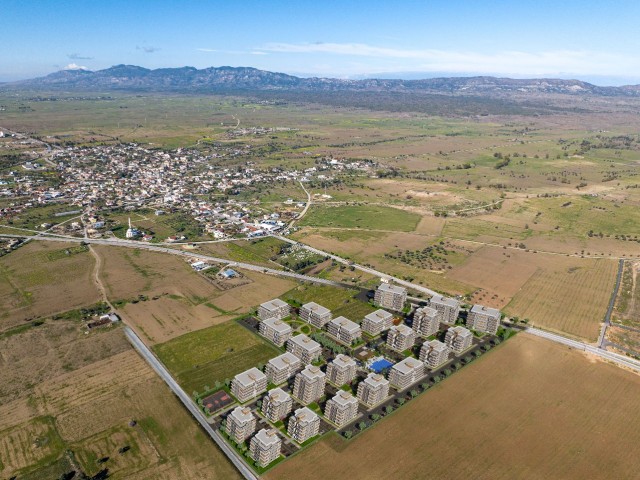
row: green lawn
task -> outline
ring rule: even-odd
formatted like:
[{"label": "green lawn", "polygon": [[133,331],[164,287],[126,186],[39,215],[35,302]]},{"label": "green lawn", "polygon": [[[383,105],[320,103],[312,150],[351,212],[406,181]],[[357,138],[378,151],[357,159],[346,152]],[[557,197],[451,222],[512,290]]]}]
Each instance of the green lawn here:
[{"label": "green lawn", "polygon": [[286,301],[294,301],[303,304],[313,301],[331,310],[335,310],[341,307],[349,304],[353,302],[357,302],[362,303],[353,298],[357,291],[324,285],[302,285],[285,293],[281,298]]},{"label": "green lawn", "polygon": [[414,231],[421,217],[419,215],[395,208],[375,205],[361,206],[313,207],[300,224],[309,226],[377,229],[409,232]]}]

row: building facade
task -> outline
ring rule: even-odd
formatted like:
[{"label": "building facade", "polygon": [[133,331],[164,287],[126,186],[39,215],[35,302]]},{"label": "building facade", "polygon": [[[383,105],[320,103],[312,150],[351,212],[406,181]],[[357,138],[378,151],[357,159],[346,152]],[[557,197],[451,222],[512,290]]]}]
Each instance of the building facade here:
[{"label": "building facade", "polygon": [[393,314],[382,309],[379,309],[365,316],[361,326],[362,330],[373,336],[378,335],[392,327]]},{"label": "building facade", "polygon": [[326,383],[326,374],[318,367],[307,364],[306,368],[296,375],[293,392],[294,397],[304,404],[308,404],[317,400],[323,396]]},{"label": "building facade", "polygon": [[407,290],[404,288],[399,286],[386,283],[382,283],[375,292],[374,302],[381,307],[397,311],[402,311],[407,297]]},{"label": "building facade", "polygon": [[264,416],[274,423],[284,418],[292,411],[293,401],[289,394],[280,388],[276,388],[267,392],[267,394],[263,397],[261,410]]},{"label": "building facade", "polygon": [[254,367],[235,376],[231,384],[231,393],[239,402],[243,403],[253,398],[266,391],[267,385],[267,378],[265,374],[257,368]]},{"label": "building facade", "polygon": [[460,302],[455,299],[438,295],[434,295],[429,302],[429,307],[436,309],[440,315],[439,321],[449,325],[454,325],[458,317],[460,308]]},{"label": "building facade", "polygon": [[459,354],[471,347],[472,343],[473,335],[471,331],[461,326],[448,328],[445,338],[445,342],[455,354]]},{"label": "building facade", "polygon": [[415,342],[415,333],[409,326],[402,324],[397,326],[392,326],[387,333],[387,341],[386,343],[389,348],[399,352],[402,352],[412,347]]},{"label": "building facade", "polygon": [[258,316],[261,322],[265,320],[270,319],[280,320],[290,315],[291,308],[287,303],[280,299],[277,298],[270,301],[261,304],[258,308]]},{"label": "building facade", "polygon": [[267,318],[260,323],[259,328],[260,334],[276,345],[282,347],[289,338],[291,338],[292,332],[292,327],[282,320],[273,318]]},{"label": "building facade", "polygon": [[322,329],[331,319],[332,315],[330,310],[314,302],[309,302],[301,307],[299,311],[299,317],[303,320],[318,328]]},{"label": "building facade", "polygon": [[355,360],[348,356],[343,354],[339,354],[328,364],[326,373],[328,381],[334,385],[339,386],[351,383],[355,379],[357,371]]},{"label": "building facade", "polygon": [[322,350],[321,345],[304,334],[300,334],[292,337],[287,341],[287,351],[298,357],[305,364],[311,363],[320,357]]},{"label": "building facade", "polygon": [[282,441],[275,429],[266,429],[262,428],[251,440],[249,449],[251,458],[261,467],[264,468],[280,457],[281,453]]},{"label": "building facade", "polygon": [[389,383],[397,389],[399,390],[403,390],[421,379],[425,374],[425,367],[423,362],[414,358],[406,358],[392,366],[389,372]]},{"label": "building facade", "polygon": [[424,337],[428,337],[437,333],[440,325],[440,316],[438,310],[431,307],[426,306],[416,310],[414,314],[412,328],[417,335]]},{"label": "building facade", "polygon": [[294,414],[290,417],[287,430],[288,435],[299,443],[302,443],[318,434],[320,426],[320,417],[313,411],[306,407],[303,407],[296,410]]},{"label": "building facade", "polygon": [[289,352],[286,352],[268,361],[265,371],[268,381],[275,385],[280,385],[296,374],[303,366],[302,361],[296,356]]},{"label": "building facade", "polygon": [[339,390],[334,397],[327,401],[324,412],[324,416],[330,421],[340,427],[345,425],[355,419],[358,413],[358,401],[352,394],[342,390]]},{"label": "building facade", "polygon": [[389,391],[389,383],[382,375],[371,372],[358,386],[357,395],[358,400],[367,406],[372,407],[380,403],[388,397]]},{"label": "building facade", "polygon": [[446,344],[436,340],[432,340],[423,344],[420,350],[419,359],[426,364],[427,367],[431,369],[435,369],[448,361],[451,350]]},{"label": "building facade", "polygon": [[475,304],[468,313],[466,324],[467,328],[481,332],[491,333],[495,335],[500,325],[501,313],[498,309]]},{"label": "building facade", "polygon": [[242,443],[253,434],[256,428],[256,419],[250,408],[238,406],[228,415],[227,415],[225,428],[228,435],[237,443]]},{"label": "building facade", "polygon": [[338,341],[348,346],[352,345],[352,343],[361,338],[362,333],[359,325],[356,323],[342,316],[340,316],[333,319],[327,323],[327,333]]}]

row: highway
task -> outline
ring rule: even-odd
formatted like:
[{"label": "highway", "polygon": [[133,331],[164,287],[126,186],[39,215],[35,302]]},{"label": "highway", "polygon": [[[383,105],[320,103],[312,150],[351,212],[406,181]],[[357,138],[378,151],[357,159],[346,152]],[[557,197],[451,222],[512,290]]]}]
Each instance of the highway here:
[{"label": "highway", "polygon": [[236,451],[228,445],[224,439],[207,421],[204,415],[193,402],[183,389],[178,385],[164,366],[146,346],[129,326],[124,326],[125,335],[132,345],[154,370],[165,382],[173,392],[182,402],[204,429],[230,460],[245,479],[250,480],[257,480],[259,478]]}]

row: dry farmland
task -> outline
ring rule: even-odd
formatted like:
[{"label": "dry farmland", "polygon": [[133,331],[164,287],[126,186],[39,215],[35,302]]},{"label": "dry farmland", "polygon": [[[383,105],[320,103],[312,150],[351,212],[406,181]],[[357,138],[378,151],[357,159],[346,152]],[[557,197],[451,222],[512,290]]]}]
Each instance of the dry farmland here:
[{"label": "dry farmland", "polygon": [[276,467],[264,477],[269,480],[330,478],[377,479],[400,478],[464,479],[473,478],[494,480],[520,478],[547,479],[551,478],[582,479],[636,478],[639,466],[635,446],[640,440],[640,433],[635,424],[637,398],[640,393],[640,377],[613,366],[590,359],[580,353],[521,333],[467,368],[456,374],[351,441],[331,436]]}]

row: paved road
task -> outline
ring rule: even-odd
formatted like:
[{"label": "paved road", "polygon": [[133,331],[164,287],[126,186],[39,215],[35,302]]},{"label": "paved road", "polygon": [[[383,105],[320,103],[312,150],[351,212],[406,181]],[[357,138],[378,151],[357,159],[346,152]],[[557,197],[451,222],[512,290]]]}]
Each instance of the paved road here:
[{"label": "paved road", "polygon": [[129,326],[124,326],[125,334],[127,338],[138,352],[164,381],[190,412],[243,476],[246,480],[257,480],[259,478],[236,451],[228,445],[220,434],[208,423],[206,418],[182,388],[178,385],[164,366],[146,346]]},{"label": "paved road", "polygon": [[598,347],[603,349],[606,347],[605,343],[605,337],[607,328],[611,325],[611,317],[619,289],[624,268],[624,260],[620,259],[619,262],[618,269],[615,286],[612,293],[607,311],[605,315],[603,326],[602,326],[598,341],[597,343]]},{"label": "paved road", "polygon": [[607,351],[601,348],[567,338],[563,336],[544,331],[533,327],[528,327],[523,330],[530,334],[534,335],[580,350],[593,354],[617,364],[640,372],[640,361],[612,352]]}]

